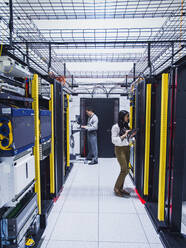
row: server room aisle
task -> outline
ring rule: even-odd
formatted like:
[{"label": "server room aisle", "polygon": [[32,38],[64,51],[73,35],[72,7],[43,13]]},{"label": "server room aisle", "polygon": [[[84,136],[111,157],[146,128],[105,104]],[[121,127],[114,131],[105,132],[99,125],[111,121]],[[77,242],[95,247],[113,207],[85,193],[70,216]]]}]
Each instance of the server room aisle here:
[{"label": "server room aisle", "polygon": [[47,228],[44,233],[41,242],[41,248],[116,248],[158,248],[162,247],[159,239],[149,219],[143,206],[134,192],[129,176],[126,181],[127,188],[133,192],[130,199],[116,197],[113,193],[113,186],[119,171],[119,167],[116,163],[116,159],[99,159],[99,166],[93,166],[85,165],[80,163],[75,165],[65,185],[64,190],[59,199],[55,204],[50,215]]}]

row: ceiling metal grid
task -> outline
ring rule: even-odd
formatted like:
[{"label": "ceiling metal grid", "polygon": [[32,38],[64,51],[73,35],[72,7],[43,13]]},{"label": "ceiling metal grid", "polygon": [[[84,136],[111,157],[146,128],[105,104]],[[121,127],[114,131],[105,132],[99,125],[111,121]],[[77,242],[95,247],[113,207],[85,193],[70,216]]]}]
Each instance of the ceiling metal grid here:
[{"label": "ceiling metal grid", "polygon": [[[181,21],[179,16],[172,18],[168,18],[160,30],[156,35],[153,40],[160,41],[165,39],[169,39],[170,43],[171,44],[164,44],[164,46],[160,48],[155,44],[151,45],[151,61],[154,73],[156,74],[162,71],[166,67],[171,65],[172,46],[171,41],[172,40],[185,40],[186,38],[186,31],[185,33],[186,25],[186,18],[184,15]],[[146,49],[143,55],[136,64],[136,69],[137,75],[143,72],[143,74],[149,73],[147,66],[148,50]],[[180,43],[175,43],[174,46],[174,53],[177,53],[174,58],[174,61],[176,61],[185,55],[186,55],[186,50],[185,48],[181,51],[178,54],[177,52],[181,49],[182,45],[185,47],[186,43]],[[176,27],[177,25],[177,29],[175,29],[175,32],[166,32],[164,31],[169,30],[170,27]],[[162,33],[162,29],[163,31],[163,36]]]},{"label": "ceiling metal grid", "polygon": [[[13,40],[15,41],[18,39],[22,41],[28,41],[28,37],[25,32],[21,34],[23,35],[18,34],[18,30],[22,29],[23,31],[26,27],[26,29],[30,30],[30,33],[35,33],[33,37],[35,41],[46,41],[45,37],[42,34],[37,27],[31,20],[23,18],[24,12],[24,10],[20,8],[14,8],[14,27]],[[40,72],[43,73],[44,71],[47,72],[48,70],[49,54],[49,50],[47,46],[46,45],[38,49],[33,46],[29,46],[29,55],[32,60],[30,60],[30,65],[32,66]],[[9,22],[9,6],[6,1],[3,1],[1,5],[0,6],[1,17],[0,24],[0,40],[1,44],[9,44],[9,38],[8,40],[9,34],[8,24]],[[57,56],[53,48],[52,50],[52,60],[53,64],[55,62],[55,69],[52,65],[51,70],[51,71],[55,73],[55,74],[62,75],[64,74],[64,67],[63,63],[60,63],[55,61],[55,59]],[[26,45],[25,43],[20,45],[18,43],[16,46],[18,49],[15,50],[15,53],[18,57],[23,58],[23,57],[22,53],[26,54]],[[36,65],[36,61],[39,66]]]},{"label": "ceiling metal grid", "polygon": [[[177,40],[180,38],[179,33],[177,22],[171,22],[170,25],[166,25],[166,29],[164,28],[124,28],[102,29],[40,29],[40,33],[42,37],[44,37],[46,41],[50,41],[54,48],[67,49],[79,49],[112,48],[124,48],[128,47],[143,48],[147,46],[147,42],[154,41],[162,41],[160,40],[168,41],[173,39]],[[17,31],[17,37],[16,41],[21,43],[23,35],[27,37],[27,41],[31,43],[35,43],[36,47],[42,45],[37,43],[38,32],[28,27],[21,27]],[[183,33],[186,32],[186,27],[183,27]],[[158,47],[162,46],[162,44],[157,42]]]},{"label": "ceiling metal grid", "polygon": [[55,59],[57,60],[55,61],[63,61],[67,63],[68,62],[109,62],[133,62],[137,61],[141,58],[143,54],[141,53],[76,53],[63,53]]},{"label": "ceiling metal grid", "polygon": [[[146,47],[148,45],[142,42],[155,41],[158,43],[151,45],[151,59],[154,71],[162,70],[161,63],[169,58],[172,52],[171,48],[171,44],[163,44],[162,41],[181,40],[186,40],[185,5],[184,0],[182,7],[179,1],[149,1],[145,0],[141,1],[136,0],[132,1],[102,1],[104,4],[104,18],[108,18],[108,13],[109,6],[115,6],[115,16],[109,18],[119,18],[119,8],[122,4],[127,3],[126,9],[122,7],[123,14],[123,18],[127,17],[149,17],[168,16],[166,23],[160,28],[108,29],[70,29],[62,30],[56,29],[52,30],[44,29],[39,30],[31,19],[48,19],[52,18],[57,19],[63,19],[59,14],[57,4],[60,4],[65,13],[65,19],[73,19],[68,12],[70,8],[66,5],[72,6],[76,17],[75,19],[85,18],[85,16],[80,18],[77,6],[84,6],[84,14],[87,18],[91,18],[86,12],[86,8],[92,1],[50,1],[39,0],[39,1],[18,1],[14,0],[14,33],[13,40],[17,42],[23,42],[27,41],[29,45],[30,55],[36,61],[47,70],[47,66],[49,59],[48,46],[44,43],[51,42],[65,42],[61,44],[52,45],[52,63],[54,72],[64,75],[63,59],[57,55],[53,48],[84,48],[88,49],[95,48],[107,48]],[[5,0],[0,7],[1,13],[1,43],[9,43],[8,37],[9,35],[8,29],[9,7]],[[141,58],[135,56],[136,66],[136,75],[142,72],[147,73],[147,49]],[[110,76],[113,73],[113,77],[120,74],[116,71],[114,72],[103,72],[101,76],[98,72],[86,73],[92,77],[94,73],[102,77]],[[94,18],[97,18],[96,13],[102,13],[96,8],[100,5],[94,0]],[[22,44],[16,44],[20,50],[26,53],[26,46]],[[185,49],[175,56],[175,60],[179,58],[185,54]],[[174,44],[174,50],[176,53],[182,44]],[[67,77],[72,81],[71,73],[67,71]],[[99,59],[107,60],[105,55],[100,55]],[[83,61],[81,53],[76,60]],[[116,59],[115,52],[109,59]],[[171,63],[169,59],[164,66]],[[121,59],[121,56],[117,56],[118,60]],[[29,42],[35,42],[35,44],[30,44]],[[37,66],[33,62],[33,66]],[[74,73],[74,78],[77,76]],[[89,55],[85,54],[91,59]],[[130,75],[133,74],[131,70]]]},{"label": "ceiling metal grid", "polygon": [[132,77],[133,75],[134,74],[127,75],[129,74],[129,71],[118,71],[114,70],[116,71],[76,71],[70,72],[73,74],[74,78],[101,78],[99,79],[104,78],[123,78],[123,79],[128,75],[128,77]]},{"label": "ceiling metal grid", "polygon": [[25,19],[29,18],[34,20],[35,19],[56,19],[93,19],[134,18],[143,18],[166,17],[174,16],[178,13],[175,12],[180,8],[180,4],[178,0],[155,0],[151,1],[143,0],[70,0],[72,1],[64,0],[31,0],[23,1],[15,0],[14,6],[18,9],[22,8],[24,9],[23,18]]}]

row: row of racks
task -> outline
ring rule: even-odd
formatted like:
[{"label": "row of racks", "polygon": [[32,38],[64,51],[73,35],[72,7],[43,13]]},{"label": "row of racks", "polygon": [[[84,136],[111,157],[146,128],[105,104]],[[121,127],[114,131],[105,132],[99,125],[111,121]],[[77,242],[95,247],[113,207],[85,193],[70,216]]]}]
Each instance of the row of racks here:
[{"label": "row of racks", "polygon": [[70,96],[64,91],[62,83],[55,80],[46,75],[42,75],[31,69],[14,56],[4,55],[0,57],[0,248],[20,248],[33,246],[36,247],[47,224],[47,219],[55,201],[57,200],[63,188],[63,186],[72,166],[70,162],[69,131],[69,100]]},{"label": "row of racks", "polygon": [[165,247],[173,247],[177,248],[186,247],[186,224],[185,217],[186,185],[185,140],[186,112],[183,106],[185,105],[186,97],[185,98],[186,56],[177,62],[174,66],[168,67],[160,74],[146,78],[142,78],[133,83],[130,89],[129,100],[130,98],[130,129],[137,129],[136,139],[130,148],[130,175],[136,187],[136,191],[141,201],[145,206],[151,220]]}]

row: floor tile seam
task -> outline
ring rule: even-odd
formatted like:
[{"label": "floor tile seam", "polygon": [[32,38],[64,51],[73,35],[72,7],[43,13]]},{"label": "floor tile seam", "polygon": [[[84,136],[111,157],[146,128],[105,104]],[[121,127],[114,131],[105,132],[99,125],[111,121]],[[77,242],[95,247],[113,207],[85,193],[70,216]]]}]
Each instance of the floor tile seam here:
[{"label": "floor tile seam", "polygon": [[[140,217],[140,214],[137,214],[138,218],[140,222],[144,233],[150,247],[150,241],[149,243],[148,237],[143,224]],[[144,213],[144,215],[145,215],[145,214]],[[157,233],[157,235],[158,235],[158,234]]]},{"label": "floor tile seam", "polygon": [[[141,244],[139,245],[143,244],[146,245],[148,244],[149,246],[148,242],[140,242],[142,241],[137,242],[127,241],[129,242],[117,241],[109,240],[105,240],[103,241],[99,241],[99,243],[110,243],[125,244]],[[51,239],[47,241],[52,241],[67,242],[84,242],[93,243],[97,243],[97,241],[93,240],[85,240],[87,241],[80,239],[81,240],[77,239],[72,240],[68,239]],[[158,243],[150,243],[150,245],[156,245],[160,243]]]},{"label": "floor tile seam", "polygon": [[[76,170],[71,182],[70,187],[69,185],[69,189],[63,203],[60,211],[59,210],[59,214],[60,214],[63,208],[66,201],[68,200],[70,193],[73,183],[74,180],[78,172],[78,170]],[[64,183],[64,185],[65,185],[65,184]]]},{"label": "floor tile seam", "polygon": [[120,241],[100,241],[100,243],[108,243],[106,242],[111,243],[124,244],[149,244],[146,242],[147,243],[143,242],[131,242],[133,241],[129,242],[131,241],[126,242]]},{"label": "floor tile seam", "polygon": [[[72,179],[72,181],[69,188],[66,198],[65,197],[63,204],[62,202],[62,207],[58,214],[58,217],[60,215],[64,205],[68,198],[69,193],[72,186],[73,181],[76,175],[78,170],[77,170],[74,175]],[[46,247],[47,248],[49,242],[54,231],[54,228],[53,230],[49,236],[49,237]],[[58,218],[56,218],[54,226],[55,226],[58,220]]]},{"label": "floor tile seam", "polygon": [[[111,214],[117,215],[115,214],[120,215],[137,215],[136,213],[126,212],[125,213],[117,211],[113,212],[99,211],[100,216],[101,215],[105,214],[106,215],[113,215]],[[96,214],[99,212],[97,211],[85,211],[87,210],[83,211],[73,211],[71,210],[67,211],[69,210],[64,210],[64,213],[68,213],[81,214],[89,214],[89,213]]]},{"label": "floor tile seam", "polygon": [[[144,242],[134,242],[130,241],[126,242],[122,241],[98,241],[101,243],[110,243],[125,244],[148,244]],[[64,240],[58,239],[52,239],[51,241],[67,242],[78,242],[76,241],[80,242],[84,242],[97,243],[97,241],[87,240],[88,241],[82,240],[80,240],[76,239],[78,240],[73,239],[75,240],[63,239]],[[149,243],[152,245],[156,245],[160,243],[158,243]]]},{"label": "floor tile seam", "polygon": [[114,240],[100,240],[99,243],[111,243],[126,244],[144,244],[149,245],[148,241],[144,242],[145,241],[132,242],[134,241],[123,242],[125,241],[120,241],[116,240],[118,241]]},{"label": "floor tile seam", "polygon": [[[134,199],[132,199],[133,205],[136,210],[136,214],[138,219],[139,219],[141,225],[146,239],[149,246],[150,246],[149,239],[148,241],[147,235],[144,228],[140,218],[139,215],[138,210],[137,212],[137,208],[134,202]],[[138,198],[137,200],[139,200]]]},{"label": "floor tile seam", "polygon": [[75,242],[73,243],[78,242],[80,242],[85,243],[83,242],[92,243],[97,243],[97,240],[88,240],[76,239],[72,240],[68,239],[50,239],[49,241],[65,242]]},{"label": "floor tile seam", "polygon": [[82,214],[80,215],[94,214],[95,215],[99,213],[97,212],[92,212],[94,211],[90,212],[92,211],[88,212],[89,211],[85,212],[81,212],[75,211],[77,212],[73,211],[63,211],[63,213],[68,214]]},{"label": "floor tile seam", "polygon": [[97,241],[94,241],[90,240],[92,241],[78,240],[61,240],[54,239],[50,240],[50,241],[54,242],[52,241],[57,242],[55,241],[60,242],[75,242],[73,243],[78,242],[86,243],[84,242],[89,243],[97,243]]},{"label": "floor tile seam", "polygon": [[[134,202],[135,200],[133,199],[131,199],[134,207],[136,211],[136,214],[138,214],[137,208]],[[140,202],[138,198],[136,200],[139,201],[139,204]],[[141,204],[142,204],[142,203],[141,202]]]},{"label": "floor tile seam", "polygon": [[124,213],[119,211],[110,212],[106,211],[100,211],[101,216],[103,214],[112,214],[117,215],[115,214],[120,215],[127,215],[131,214],[132,215],[136,215],[136,212],[129,212],[125,211]]},{"label": "floor tile seam", "polygon": [[135,216],[133,215],[138,216],[138,213],[134,212],[136,213],[130,213],[116,212],[100,212],[101,215],[105,214],[103,215],[109,215],[113,213],[117,215],[124,215],[124,216],[128,215],[132,215]]}]

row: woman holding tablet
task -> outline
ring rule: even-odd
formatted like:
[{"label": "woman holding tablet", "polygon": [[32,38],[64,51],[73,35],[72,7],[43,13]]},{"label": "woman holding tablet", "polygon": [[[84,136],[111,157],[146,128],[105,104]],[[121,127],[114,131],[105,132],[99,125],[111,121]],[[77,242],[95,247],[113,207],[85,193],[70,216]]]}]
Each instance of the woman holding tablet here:
[{"label": "woman holding tablet", "polygon": [[[116,195],[121,197],[125,196],[129,197],[130,193],[128,192],[123,188],[125,179],[129,171],[130,147],[129,149],[129,134],[131,131],[128,124],[129,122],[129,112],[125,110],[123,110],[119,112],[119,114],[118,123],[116,124],[112,127],[112,142],[115,146],[115,154],[119,163],[121,170],[119,175],[115,184],[114,191]],[[131,138],[136,134],[135,130],[130,137]]]}]

